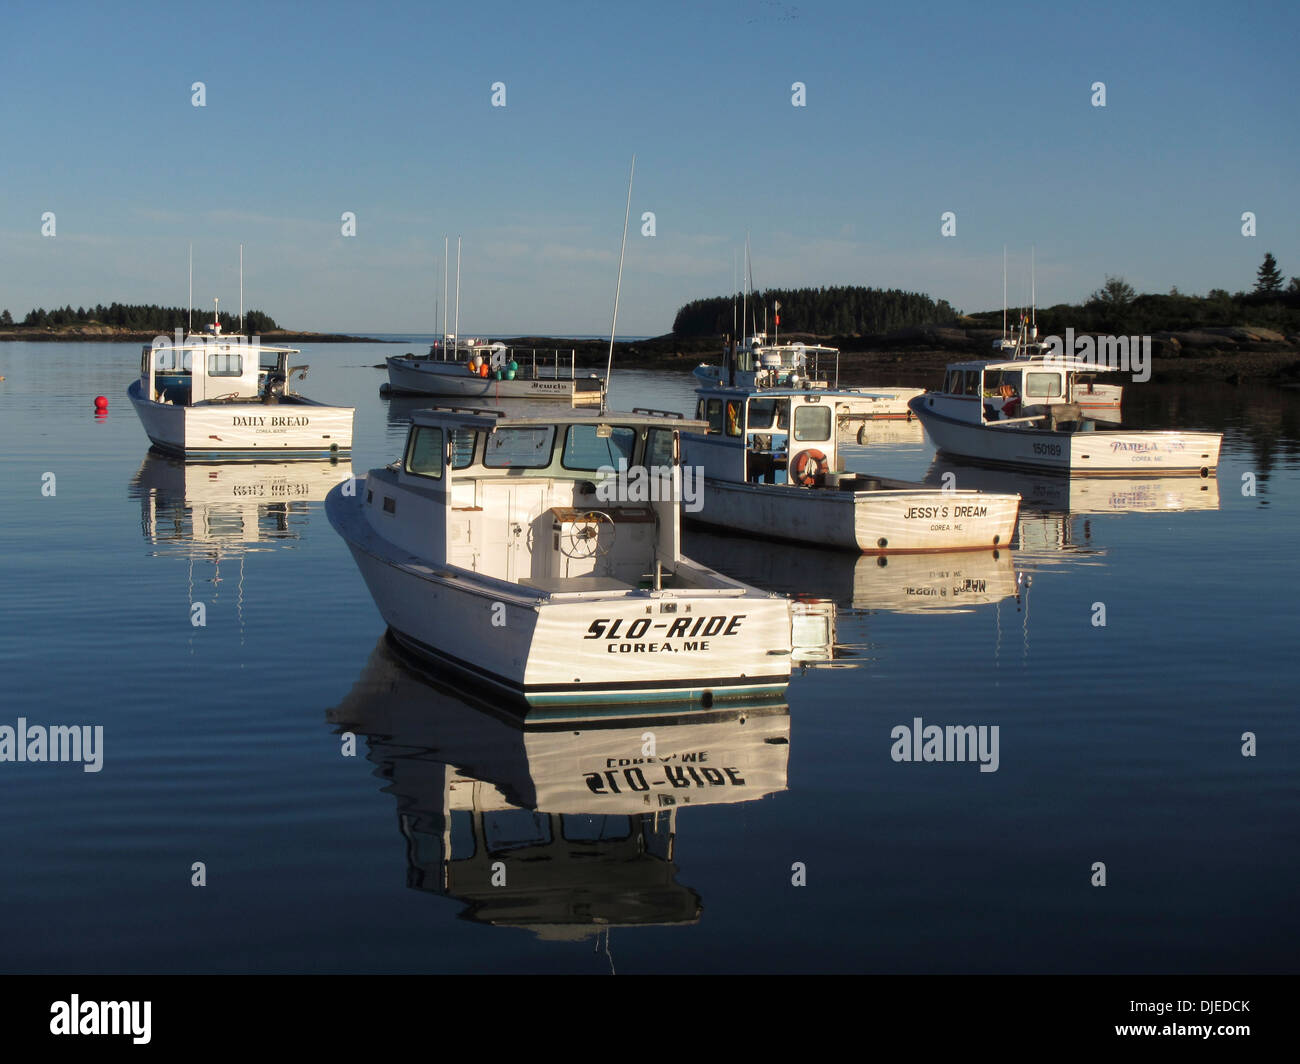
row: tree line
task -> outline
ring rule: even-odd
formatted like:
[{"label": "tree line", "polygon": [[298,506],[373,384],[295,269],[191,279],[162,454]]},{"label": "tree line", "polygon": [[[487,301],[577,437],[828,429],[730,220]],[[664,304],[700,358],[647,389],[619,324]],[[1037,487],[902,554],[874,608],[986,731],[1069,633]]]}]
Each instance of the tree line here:
[{"label": "tree line", "polygon": [[[148,305],[119,304],[115,302],[107,306],[100,304],[93,307],[36,308],[28,312],[18,326],[34,328],[97,324],[139,331],[171,332],[178,327],[184,329],[192,318],[195,329],[202,330],[213,320],[213,310],[196,308],[191,312],[183,308]],[[273,318],[259,310],[249,310],[244,313],[244,331],[251,335],[279,329]],[[237,314],[222,312],[217,316],[224,332],[238,332],[239,318]],[[0,313],[0,327],[15,327],[15,323],[8,309]]]},{"label": "tree line", "polygon": [[[1200,327],[1222,327],[1248,324],[1288,333],[1300,332],[1300,277],[1292,277],[1288,286],[1273,254],[1266,253],[1252,290],[1230,293],[1224,289],[1212,289],[1204,296],[1181,293],[1175,286],[1168,294],[1152,293],[1139,294],[1124,278],[1107,276],[1104,284],[1081,305],[1060,304],[1036,310],[1040,334],[1060,334],[1069,326],[1080,332],[1118,334],[1193,331]],[[1001,310],[970,315],[985,325],[1000,325]]]},{"label": "tree line", "polygon": [[[677,337],[699,337],[732,334],[749,335],[763,329],[766,308],[768,332],[775,330],[774,307],[779,302],[782,329],[820,335],[860,335],[885,333],[914,325],[952,323],[958,315],[945,299],[935,300],[921,293],[853,286],[792,289],[770,289],[748,295],[722,296],[691,301],[677,311],[672,330]],[[746,303],[746,324],[739,321],[743,297]]]}]

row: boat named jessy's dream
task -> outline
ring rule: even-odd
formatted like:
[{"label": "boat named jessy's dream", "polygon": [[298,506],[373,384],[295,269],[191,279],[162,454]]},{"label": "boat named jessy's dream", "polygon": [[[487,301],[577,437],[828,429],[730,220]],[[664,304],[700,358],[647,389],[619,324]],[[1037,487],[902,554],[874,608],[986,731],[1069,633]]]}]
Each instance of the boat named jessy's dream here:
[{"label": "boat named jessy's dream", "polygon": [[703,472],[702,506],[687,519],[716,527],[813,546],[827,546],[873,554],[978,549],[1008,545],[1015,528],[1020,495],[945,489],[846,471],[842,464],[836,430],[841,404],[854,402],[853,392],[714,388],[697,389],[697,415],[704,428],[686,433],[686,462]]},{"label": "boat named jessy's dream", "polygon": [[1039,361],[973,361],[949,365],[943,389],[926,393],[909,404],[940,451],[993,463],[1077,474],[1116,475],[1210,475],[1216,468],[1223,436],[1218,433],[1134,430],[1086,417],[1077,401],[1081,377],[1090,377],[1099,370],[1095,364],[1063,356]]},{"label": "boat named jessy's dream", "polygon": [[128,395],[149,438],[158,449],[190,459],[221,460],[271,457],[277,459],[321,458],[349,453],[352,444],[353,408],[326,405],[292,392],[290,377],[305,378],[308,366],[290,366],[290,356],[300,353],[296,348],[262,346],[257,337],[221,334],[219,323],[208,326],[208,332],[183,338],[179,328],[174,340],[161,336],[142,350],[140,377],[129,386]]},{"label": "boat named jessy's dream", "polygon": [[680,550],[680,438],[683,430],[703,427],[668,414],[566,411],[557,417],[505,417],[501,411],[436,408],[414,412],[402,459],[331,491],[325,504],[328,518],[350,548],[381,614],[398,642],[419,656],[512,698],[535,706],[668,701],[707,706],[717,699],[779,693],[789,684],[791,620],[788,599],[756,590],[683,557]]}]

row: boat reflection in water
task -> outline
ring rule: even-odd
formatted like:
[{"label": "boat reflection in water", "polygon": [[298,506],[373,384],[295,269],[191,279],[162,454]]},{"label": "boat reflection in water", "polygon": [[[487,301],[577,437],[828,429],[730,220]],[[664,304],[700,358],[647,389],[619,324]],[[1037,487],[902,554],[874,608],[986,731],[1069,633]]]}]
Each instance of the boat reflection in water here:
[{"label": "boat reflection in water", "polygon": [[639,718],[612,719],[587,707],[506,712],[470,693],[438,683],[385,636],[379,641],[351,692],[326,717],[338,731],[366,739],[367,757],[397,802],[399,828],[407,843],[408,886],[463,901],[462,919],[528,929],[546,940],[579,940],[616,926],[693,924],[704,909],[698,893],[676,881],[675,845],[682,808],[752,801],[786,790],[790,720],[784,700],[749,700],[728,703],[725,710],[663,716],[658,705]]},{"label": "boat reflection in water", "polygon": [[730,538],[692,530],[685,539],[683,548],[691,550],[703,563],[762,589],[793,596],[798,602],[827,601],[842,609],[894,612],[961,612],[1016,595],[1018,578],[1011,549],[869,556],[764,542],[754,539]]},{"label": "boat reflection in water", "polygon": [[925,477],[925,483],[940,486],[947,484],[987,491],[1017,491],[1022,497],[1016,544],[1021,551],[1095,550],[1087,516],[1132,513],[1175,513],[1191,511],[1217,511],[1220,507],[1219,485],[1216,477],[1164,476],[1081,478],[995,468],[941,454],[936,456]]},{"label": "boat reflection in water", "polygon": [[186,462],[150,450],[131,483],[128,495],[140,499],[142,532],[151,544],[196,555],[217,557],[268,548],[278,539],[296,539],[311,503],[320,503],[332,487],[352,476],[349,461],[266,461],[217,464]]}]

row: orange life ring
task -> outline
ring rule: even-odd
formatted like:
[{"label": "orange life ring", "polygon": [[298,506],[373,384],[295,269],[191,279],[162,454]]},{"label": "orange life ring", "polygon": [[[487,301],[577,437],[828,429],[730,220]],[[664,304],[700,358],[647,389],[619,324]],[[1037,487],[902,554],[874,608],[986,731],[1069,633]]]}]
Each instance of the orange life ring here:
[{"label": "orange life ring", "polygon": [[[817,477],[825,475],[828,471],[827,457],[817,449],[806,449],[797,455],[791,467],[791,474],[794,481],[802,486],[813,486],[816,482]],[[811,462],[814,470],[808,472],[808,467]]]}]

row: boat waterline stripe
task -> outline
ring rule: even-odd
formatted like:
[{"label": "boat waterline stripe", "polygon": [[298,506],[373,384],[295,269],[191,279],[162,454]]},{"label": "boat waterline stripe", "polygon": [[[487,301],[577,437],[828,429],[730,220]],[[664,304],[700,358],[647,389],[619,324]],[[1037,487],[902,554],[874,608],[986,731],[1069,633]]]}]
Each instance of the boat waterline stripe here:
[{"label": "boat waterline stripe", "polygon": [[740,688],[752,690],[765,688],[774,690],[787,687],[789,683],[767,677],[735,677],[690,679],[674,681],[629,681],[602,683],[569,683],[565,684],[525,685],[491,671],[446,654],[431,646],[394,628],[390,628],[395,638],[402,644],[456,670],[470,674],[525,698],[540,698],[580,691],[592,692],[588,697],[595,698],[602,692],[640,693],[644,692],[700,690],[716,690],[720,688]]}]

